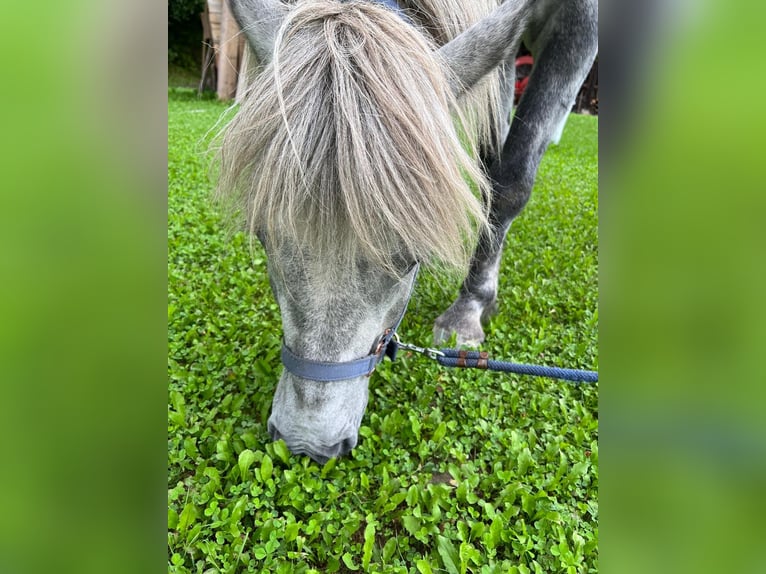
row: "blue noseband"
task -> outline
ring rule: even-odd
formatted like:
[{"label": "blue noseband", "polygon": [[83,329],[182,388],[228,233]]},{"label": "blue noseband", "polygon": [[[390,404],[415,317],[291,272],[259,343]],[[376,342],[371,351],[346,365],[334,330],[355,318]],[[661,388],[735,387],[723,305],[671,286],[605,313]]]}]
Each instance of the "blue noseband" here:
[{"label": "blue noseband", "polygon": [[419,270],[419,264],[415,264],[409,292],[402,310],[395,324],[390,328],[386,329],[373,345],[371,353],[362,358],[343,362],[320,361],[303,358],[295,354],[283,341],[281,351],[281,358],[284,368],[293,375],[306,379],[323,382],[330,382],[347,380],[370,375],[386,355],[394,361],[399,345],[396,336],[396,332],[405,314],[415,286]]}]

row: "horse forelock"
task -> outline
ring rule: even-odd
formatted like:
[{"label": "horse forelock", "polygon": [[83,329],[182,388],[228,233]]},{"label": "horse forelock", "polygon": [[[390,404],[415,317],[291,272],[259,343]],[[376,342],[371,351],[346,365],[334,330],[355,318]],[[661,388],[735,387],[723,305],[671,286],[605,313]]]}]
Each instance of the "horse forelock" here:
[{"label": "horse forelock", "polygon": [[471,188],[473,184],[483,194],[488,185],[472,154],[466,152],[454,127],[455,114],[460,115],[429,39],[390,10],[372,3],[358,1],[310,0],[299,3],[290,11],[278,33],[273,58],[257,78],[222,137],[218,194],[237,213],[244,214],[248,227],[277,248],[282,241],[330,262],[351,266],[363,259],[396,273],[401,257],[462,269],[466,266],[476,231],[487,226],[486,209]]}]

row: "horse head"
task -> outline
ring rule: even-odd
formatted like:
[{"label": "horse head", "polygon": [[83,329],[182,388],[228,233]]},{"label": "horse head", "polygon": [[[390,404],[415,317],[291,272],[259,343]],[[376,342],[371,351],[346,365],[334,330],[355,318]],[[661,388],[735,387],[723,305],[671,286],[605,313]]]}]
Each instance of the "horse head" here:
[{"label": "horse head", "polygon": [[[478,197],[489,188],[485,177],[455,130],[456,98],[494,68],[519,31],[520,7],[509,3],[438,50],[422,32],[392,10],[373,2],[302,1],[289,9],[277,1],[236,0],[231,6],[252,48],[265,65],[221,139],[219,196],[236,214],[244,217],[248,231],[259,238],[268,256],[270,284],[281,311],[286,362],[275,392],[268,428],[272,439],[284,439],[291,451],[323,462],[353,449],[368,399],[369,374],[363,367],[334,377],[322,364],[334,365],[379,358],[387,338],[405,310],[419,262],[465,269],[477,231],[487,229],[486,207]],[[320,365],[319,370],[303,369],[302,364]]]}]

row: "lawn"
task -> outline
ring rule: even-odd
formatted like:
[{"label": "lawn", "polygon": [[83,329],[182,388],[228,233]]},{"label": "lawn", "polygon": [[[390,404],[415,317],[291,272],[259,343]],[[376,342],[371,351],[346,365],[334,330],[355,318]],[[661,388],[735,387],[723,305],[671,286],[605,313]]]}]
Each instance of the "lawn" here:
[{"label": "lawn", "polygon": [[[170,573],[233,572],[306,573],[314,572],[583,573],[598,571],[598,387],[496,373],[448,370],[419,357],[400,357],[394,364],[386,360],[370,379],[370,398],[356,449],[347,457],[320,466],[305,457],[291,456],[282,442],[271,443],[265,425],[280,370],[280,317],[269,287],[263,252],[241,235],[228,237],[210,199],[212,186],[205,154],[209,133],[227,107],[213,100],[198,100],[192,91],[174,90],[169,94],[168,325],[169,408],[168,413],[168,556]],[[572,115],[559,145],[551,147],[544,158],[530,204],[512,226],[503,262],[499,313],[486,329],[485,349],[498,358],[597,370],[597,208],[597,117]],[[423,272],[400,331],[404,340],[429,345],[432,323],[456,293],[460,283]]]}]

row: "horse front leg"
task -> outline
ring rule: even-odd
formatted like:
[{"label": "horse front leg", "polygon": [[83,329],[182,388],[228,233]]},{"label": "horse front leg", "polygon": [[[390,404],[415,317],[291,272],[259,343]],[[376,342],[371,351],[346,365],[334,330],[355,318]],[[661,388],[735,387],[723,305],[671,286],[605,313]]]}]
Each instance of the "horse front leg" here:
[{"label": "horse front leg", "polygon": [[[484,339],[483,325],[497,309],[497,297],[499,270],[505,237],[513,217],[521,210],[526,202],[523,191],[519,193],[511,192],[508,197],[517,197],[518,209],[508,211],[509,205],[502,206],[494,199],[501,195],[503,186],[493,179],[491,192],[493,199],[489,216],[493,231],[492,235],[482,234],[470,262],[469,271],[457,299],[435,322],[433,332],[435,344],[442,344],[456,332],[458,344],[473,346],[480,344]],[[503,62],[503,72],[500,77],[503,83],[501,90],[505,97],[504,105],[500,111],[502,118],[499,128],[507,141],[510,127],[509,121],[515,86],[515,56]],[[480,163],[489,174],[496,170],[498,160],[497,153],[504,150],[496,150],[492,153],[484,149],[480,155]],[[514,190],[524,190],[519,186],[509,186]]]},{"label": "horse front leg", "polygon": [[493,231],[492,235],[482,234],[472,257],[468,274],[461,287],[458,298],[443,314],[436,319],[433,332],[435,344],[442,344],[455,333],[458,345],[478,346],[485,338],[483,326],[497,310],[497,297],[500,265],[506,236],[512,221],[522,210],[529,199],[534,179],[534,173],[526,177],[512,177],[518,174],[508,169],[502,182],[493,178],[493,199],[490,215]]}]

